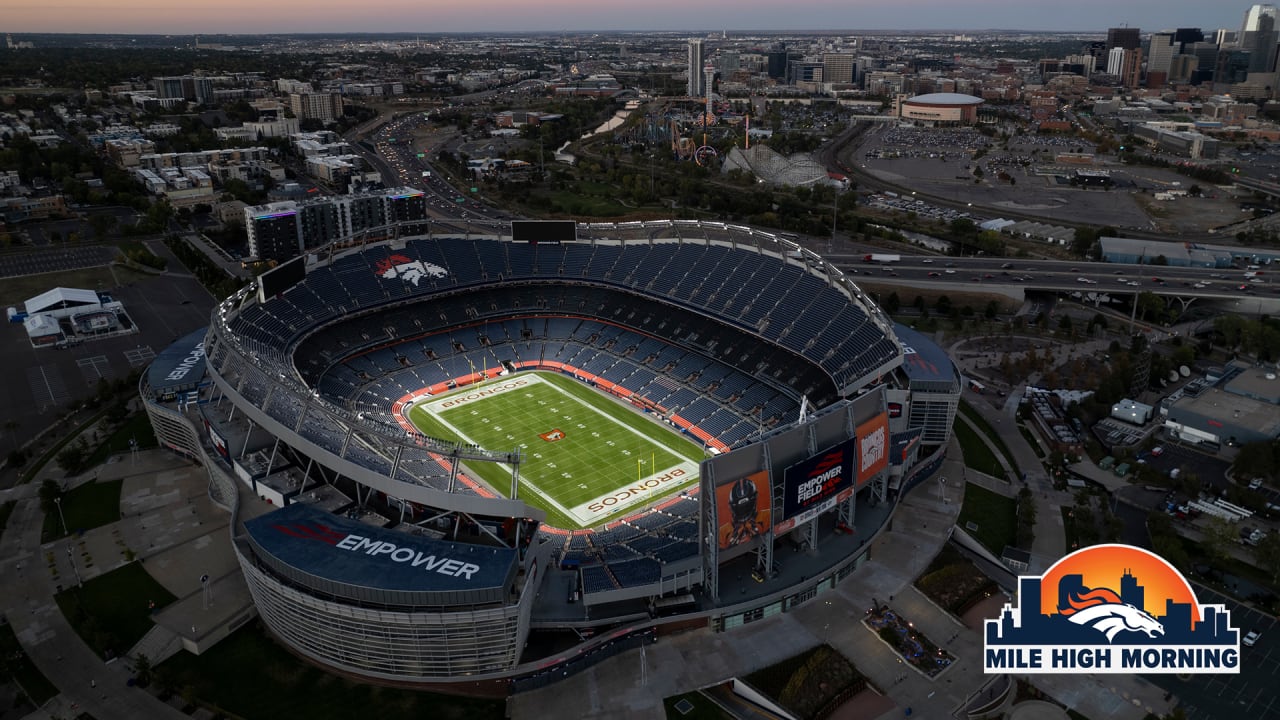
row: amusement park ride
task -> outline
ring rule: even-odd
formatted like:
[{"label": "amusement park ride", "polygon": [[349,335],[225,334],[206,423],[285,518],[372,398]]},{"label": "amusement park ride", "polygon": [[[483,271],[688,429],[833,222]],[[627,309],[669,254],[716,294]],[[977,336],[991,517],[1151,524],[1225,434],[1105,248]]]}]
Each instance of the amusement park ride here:
[{"label": "amusement park ride", "polygon": [[[716,69],[708,64],[703,70],[706,79],[704,105],[703,111],[689,123],[694,131],[701,128],[701,144],[697,143],[694,138],[681,134],[681,118],[668,114],[665,118],[669,122],[672,153],[677,159],[684,160],[691,159],[701,166],[705,166],[719,155],[716,150],[708,141],[708,129],[719,122],[712,91]],[[749,115],[746,120],[749,130]],[[749,137],[747,141],[749,147]]]}]

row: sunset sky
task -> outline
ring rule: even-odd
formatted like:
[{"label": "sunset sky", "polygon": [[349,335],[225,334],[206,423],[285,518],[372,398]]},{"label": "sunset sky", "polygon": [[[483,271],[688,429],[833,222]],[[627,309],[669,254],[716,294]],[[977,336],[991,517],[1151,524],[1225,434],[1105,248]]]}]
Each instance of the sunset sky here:
[{"label": "sunset sky", "polygon": [[612,30],[682,30],[697,31],[843,29],[971,29],[994,28],[1067,31],[1096,31],[1125,24],[1146,30],[1185,27],[1238,29],[1249,3],[1218,4],[1187,0],[1078,0],[1069,3],[1019,0],[797,0],[786,1],[664,0],[619,1],[547,0],[538,3],[527,0],[377,0],[363,3],[348,0],[145,0],[0,0],[6,32],[124,33],[151,34],[326,32],[460,32]]}]

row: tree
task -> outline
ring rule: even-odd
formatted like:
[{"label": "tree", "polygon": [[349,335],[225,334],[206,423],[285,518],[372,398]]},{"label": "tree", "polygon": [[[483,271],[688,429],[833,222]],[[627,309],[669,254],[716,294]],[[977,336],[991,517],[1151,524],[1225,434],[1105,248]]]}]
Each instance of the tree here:
[{"label": "tree", "polygon": [[1234,525],[1222,518],[1212,516],[1204,528],[1204,539],[1202,546],[1209,557],[1214,560],[1220,562],[1228,559],[1230,547],[1236,542],[1236,531]]},{"label": "tree", "polygon": [[1160,296],[1152,292],[1144,291],[1137,296],[1138,310],[1141,319],[1145,321],[1149,314],[1154,315],[1153,319],[1158,319],[1164,312],[1166,308],[1165,300]]},{"label": "tree", "polygon": [[895,292],[891,292],[884,302],[884,309],[887,313],[892,314],[896,313],[900,310],[901,302],[900,297],[896,291]]},{"label": "tree", "polygon": [[1088,256],[1099,236],[1098,231],[1091,228],[1078,228],[1075,232],[1070,249],[1073,255],[1083,258]]},{"label": "tree", "polygon": [[89,221],[90,225],[93,230],[95,238],[100,240],[104,238],[116,224],[117,220],[116,216],[108,213],[99,213],[90,216]]},{"label": "tree", "polygon": [[57,482],[53,480],[46,480],[42,482],[38,491],[42,509],[46,514],[55,511],[56,507],[56,500],[60,499],[64,495],[64,491],[61,485]]},{"label": "tree", "polygon": [[1261,569],[1267,574],[1273,584],[1280,583],[1280,532],[1269,532],[1254,549],[1255,556]]},{"label": "tree", "polygon": [[136,676],[137,684],[144,687],[148,685],[152,678],[152,666],[148,657],[144,654],[139,653],[136,657],[134,663],[134,671]]},{"label": "tree", "polygon": [[87,456],[87,452],[83,442],[71,443],[61,452],[57,455],[56,460],[59,468],[68,473],[72,473],[78,471],[83,464]]}]

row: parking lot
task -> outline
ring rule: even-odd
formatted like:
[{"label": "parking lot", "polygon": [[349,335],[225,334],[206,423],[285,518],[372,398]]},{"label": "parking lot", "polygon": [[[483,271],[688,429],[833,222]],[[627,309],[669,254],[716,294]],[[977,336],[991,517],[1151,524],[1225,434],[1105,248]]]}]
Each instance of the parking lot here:
[{"label": "parking lot", "polygon": [[1108,447],[1114,447],[1118,446],[1129,447],[1141,443],[1154,430],[1154,426],[1137,426],[1110,418],[1106,418],[1096,423],[1093,430],[1096,437]]},{"label": "parking lot", "polygon": [[29,250],[18,254],[0,255],[0,278],[14,277],[106,265],[110,263],[117,253],[116,248],[103,246]]},{"label": "parking lot", "polygon": [[1233,626],[1239,629],[1241,638],[1251,630],[1261,632],[1261,637],[1253,647],[1241,645],[1241,666],[1239,675],[1194,675],[1185,680],[1173,675],[1152,675],[1146,677],[1152,683],[1173,693],[1179,698],[1189,720],[1220,720],[1226,718],[1247,718],[1257,720],[1280,717],[1280,693],[1276,692],[1276,680],[1280,675],[1280,629],[1275,618],[1197,584],[1194,588],[1200,603],[1222,604],[1230,611]]}]

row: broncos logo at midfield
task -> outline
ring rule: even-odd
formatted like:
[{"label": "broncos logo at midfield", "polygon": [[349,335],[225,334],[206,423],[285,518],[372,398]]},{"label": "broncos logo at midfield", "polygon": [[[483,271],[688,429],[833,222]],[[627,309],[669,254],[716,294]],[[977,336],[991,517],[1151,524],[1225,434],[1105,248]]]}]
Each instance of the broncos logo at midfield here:
[{"label": "broncos logo at midfield", "polygon": [[1104,588],[1098,588],[1082,593],[1072,593],[1068,599],[1068,606],[1058,608],[1058,612],[1073,623],[1092,628],[1104,634],[1110,643],[1121,632],[1144,632],[1150,639],[1165,633],[1162,624],[1146,612],[1122,601],[1114,591]]}]

